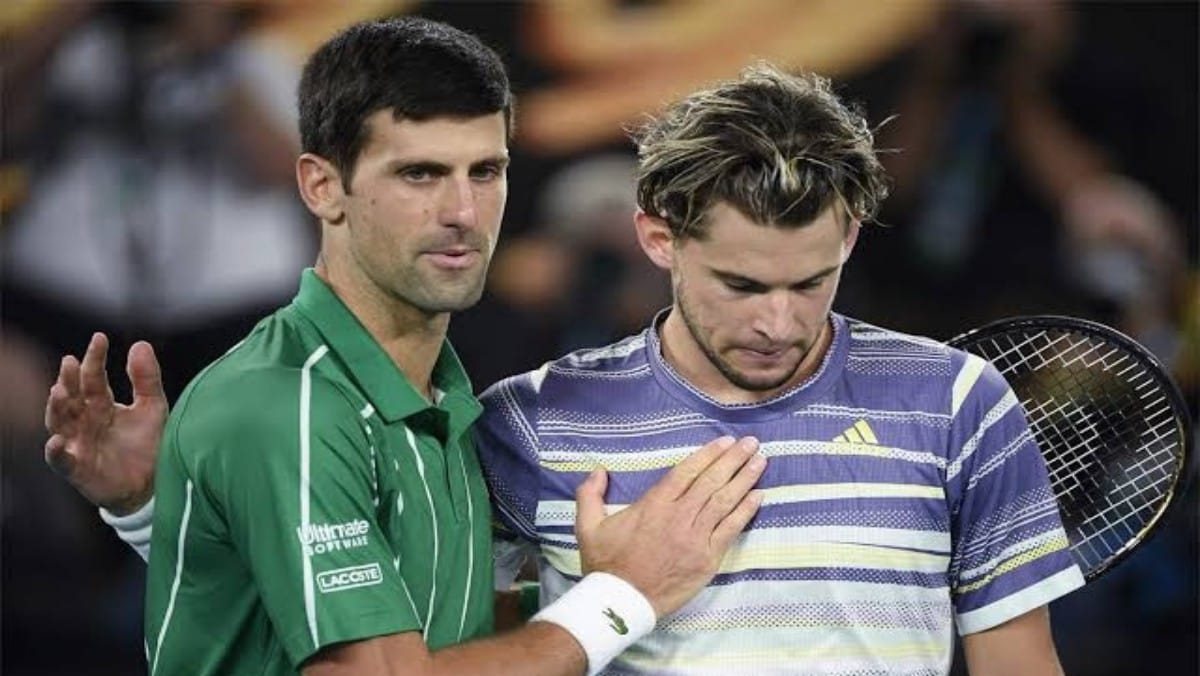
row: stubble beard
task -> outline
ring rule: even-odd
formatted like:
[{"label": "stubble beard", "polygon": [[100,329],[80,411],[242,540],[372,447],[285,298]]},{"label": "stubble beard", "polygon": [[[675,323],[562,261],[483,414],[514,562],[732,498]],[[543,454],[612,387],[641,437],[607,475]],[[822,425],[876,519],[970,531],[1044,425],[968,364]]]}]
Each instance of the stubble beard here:
[{"label": "stubble beard", "polygon": [[413,267],[398,282],[395,295],[421,312],[432,315],[466,310],[478,303],[482,296],[486,281],[487,261],[484,261],[478,270],[465,270],[449,276],[458,278],[450,281],[439,279],[442,275],[435,272],[431,274]]},{"label": "stubble beard", "polygon": [[780,377],[769,380],[755,379],[740,371],[721,356],[704,337],[687,306],[686,300],[677,287],[676,295],[677,299],[676,306],[683,321],[694,341],[714,368],[730,383],[740,389],[751,392],[768,392],[782,387],[795,376],[803,360],[803,355],[807,353],[807,348],[801,350],[802,355],[788,371]]}]

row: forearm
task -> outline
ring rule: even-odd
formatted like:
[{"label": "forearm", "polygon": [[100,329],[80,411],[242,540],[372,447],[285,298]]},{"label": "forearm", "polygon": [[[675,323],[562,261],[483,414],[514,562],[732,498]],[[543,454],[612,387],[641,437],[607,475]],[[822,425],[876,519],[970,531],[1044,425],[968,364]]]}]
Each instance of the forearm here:
[{"label": "forearm", "polygon": [[472,676],[547,676],[597,673],[617,655],[651,631],[656,621],[653,607],[634,587],[612,575],[592,573],[539,614],[527,625],[504,634],[431,652],[426,647],[420,633],[413,631],[332,646],[316,656],[304,669],[305,676],[441,676],[450,674]]},{"label": "forearm", "polygon": [[1049,653],[1042,652],[1016,656],[1011,650],[989,656],[986,652],[977,655],[975,659],[968,659],[968,673],[972,676],[1065,676],[1057,656],[1053,651]]},{"label": "forearm", "polygon": [[567,631],[554,624],[538,622],[500,636],[460,644],[433,652],[428,650],[419,632],[406,632],[331,646],[314,657],[301,668],[305,676],[578,676],[585,672],[587,662],[584,650]]},{"label": "forearm", "polygon": [[532,622],[518,629],[493,637],[451,647],[432,653],[430,676],[454,675],[487,676],[576,676],[586,672],[587,658],[580,644],[563,627],[547,622]]},{"label": "forearm", "polygon": [[963,646],[969,673],[973,676],[1063,676],[1063,672],[1057,655],[1050,628],[1048,609],[1043,606],[991,629],[964,637]]}]

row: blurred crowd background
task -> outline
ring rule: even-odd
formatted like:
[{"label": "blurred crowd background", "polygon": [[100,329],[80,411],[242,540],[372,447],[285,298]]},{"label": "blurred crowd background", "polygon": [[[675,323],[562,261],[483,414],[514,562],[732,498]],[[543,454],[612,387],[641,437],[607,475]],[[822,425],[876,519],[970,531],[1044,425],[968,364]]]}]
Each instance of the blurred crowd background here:
[{"label": "blurred crowd background", "polygon": [[[868,227],[847,270],[837,310],[889,327],[944,339],[989,320],[1026,313],[1067,313],[1117,326],[1146,344],[1173,372],[1194,408],[1200,384],[1200,275],[1197,262],[1197,2],[1049,4],[1017,0],[830,0],[463,2],[274,0],[117,2],[10,0],[0,6],[0,298],[3,326],[0,348],[2,663],[3,674],[144,674],[141,628],[143,565],[42,462],[42,406],[60,354],[81,353],[92,330],[107,330],[115,345],[109,363],[118,397],[125,397],[124,350],[138,338],[156,345],[172,400],[195,373],[295,292],[299,270],[313,263],[317,231],[295,194],[292,163],[297,150],[294,89],[305,54],[353,20],[418,13],[475,32],[506,58],[520,100],[505,228],[483,303],[452,321],[451,335],[478,389],[575,347],[599,345],[637,330],[670,299],[666,280],[646,263],[633,238],[632,152],[623,132],[670,99],[761,59],[831,75],[843,97],[860,102],[875,125],[895,187],[879,223]],[[1053,621],[1066,673],[1081,676],[1197,674],[1197,490],[1192,490],[1167,530],[1116,572],[1053,605]]]}]

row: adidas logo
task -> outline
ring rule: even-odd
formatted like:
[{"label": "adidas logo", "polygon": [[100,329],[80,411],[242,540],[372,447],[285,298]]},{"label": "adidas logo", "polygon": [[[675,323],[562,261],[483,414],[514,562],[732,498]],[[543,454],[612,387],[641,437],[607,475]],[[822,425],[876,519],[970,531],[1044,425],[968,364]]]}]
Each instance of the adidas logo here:
[{"label": "adidas logo", "polygon": [[869,425],[866,421],[860,419],[854,425],[847,429],[842,433],[834,437],[833,441],[841,443],[879,445],[878,439]]}]

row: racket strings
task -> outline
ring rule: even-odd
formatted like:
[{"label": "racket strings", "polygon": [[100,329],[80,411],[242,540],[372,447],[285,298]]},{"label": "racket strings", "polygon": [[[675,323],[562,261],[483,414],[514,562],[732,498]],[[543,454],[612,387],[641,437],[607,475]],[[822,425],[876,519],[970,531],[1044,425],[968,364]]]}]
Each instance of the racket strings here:
[{"label": "racket strings", "polygon": [[1150,368],[1128,352],[1099,337],[1068,330],[1025,329],[984,337],[964,348],[992,362],[1013,387],[1026,412],[1031,429],[1044,454],[1050,479],[1076,559],[1086,572],[1101,568],[1116,555],[1136,543],[1167,502],[1167,495],[1174,487],[1182,458],[1182,444],[1170,400],[1163,396]]}]

